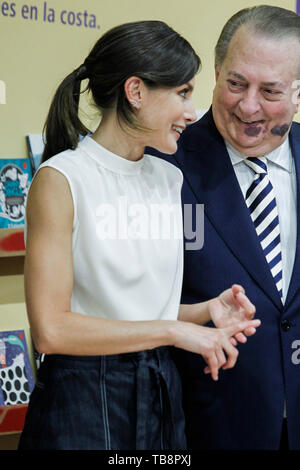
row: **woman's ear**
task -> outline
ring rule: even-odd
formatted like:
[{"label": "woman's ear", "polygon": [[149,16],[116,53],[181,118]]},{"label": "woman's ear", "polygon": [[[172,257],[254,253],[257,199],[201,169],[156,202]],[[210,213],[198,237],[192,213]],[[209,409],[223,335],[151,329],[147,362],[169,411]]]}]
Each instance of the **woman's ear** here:
[{"label": "woman's ear", "polygon": [[127,79],[124,85],[124,88],[125,94],[129,102],[132,106],[132,107],[136,109],[140,109],[141,108],[141,104],[143,81],[138,77],[132,76]]}]

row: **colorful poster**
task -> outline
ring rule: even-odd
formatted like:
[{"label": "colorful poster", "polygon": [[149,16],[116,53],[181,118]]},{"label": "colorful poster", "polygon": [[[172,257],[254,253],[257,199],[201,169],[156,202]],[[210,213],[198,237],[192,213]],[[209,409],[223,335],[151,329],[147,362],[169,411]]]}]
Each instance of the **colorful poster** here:
[{"label": "colorful poster", "polygon": [[34,380],[28,353],[24,331],[22,330],[17,330],[15,331],[4,331],[0,332],[0,406],[9,405],[25,404],[29,402],[29,398],[34,386]]},{"label": "colorful poster", "polygon": [[6,159],[2,158],[0,161],[0,228],[15,228],[24,227],[25,205],[32,177],[29,159]]}]

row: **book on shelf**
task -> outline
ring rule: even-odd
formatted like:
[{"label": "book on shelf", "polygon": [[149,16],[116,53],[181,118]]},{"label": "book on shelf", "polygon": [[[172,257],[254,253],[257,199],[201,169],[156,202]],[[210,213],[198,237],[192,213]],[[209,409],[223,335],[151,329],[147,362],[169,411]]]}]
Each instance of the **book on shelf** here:
[{"label": "book on shelf", "polygon": [[0,228],[19,228],[24,227],[24,221],[26,201],[32,177],[30,162],[29,158],[18,158],[12,159],[0,158]]},{"label": "book on shelf", "polygon": [[32,175],[34,175],[38,168],[41,163],[43,151],[44,151],[44,146],[43,135],[41,134],[30,134],[26,136],[26,141],[28,150],[28,154],[30,159],[32,172]]},{"label": "book on shelf", "polygon": [[34,387],[34,378],[27,347],[24,330],[14,330],[12,331],[0,331],[0,406],[28,404],[31,393]]},{"label": "book on shelf", "polygon": [[[28,153],[31,165],[32,173],[33,176],[41,164],[41,163],[45,145],[43,134],[30,134],[26,136],[26,142],[28,150]],[[84,136],[80,135],[78,140],[82,140]],[[92,136],[92,132],[87,135]]]}]

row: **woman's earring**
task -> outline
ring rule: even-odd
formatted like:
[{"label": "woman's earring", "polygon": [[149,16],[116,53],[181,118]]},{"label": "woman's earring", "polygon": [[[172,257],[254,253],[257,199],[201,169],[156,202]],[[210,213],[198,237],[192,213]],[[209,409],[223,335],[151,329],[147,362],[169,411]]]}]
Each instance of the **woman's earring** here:
[{"label": "woman's earring", "polygon": [[133,107],[137,109],[140,109],[141,107],[141,103],[136,100],[132,99],[129,100]]}]

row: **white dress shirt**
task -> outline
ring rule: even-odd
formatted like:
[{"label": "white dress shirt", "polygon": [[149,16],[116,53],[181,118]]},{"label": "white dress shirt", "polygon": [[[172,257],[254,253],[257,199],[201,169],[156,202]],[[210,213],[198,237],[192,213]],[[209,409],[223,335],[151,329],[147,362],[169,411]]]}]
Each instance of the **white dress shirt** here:
[{"label": "white dress shirt", "polygon": [[[269,179],[273,186],[278,209],[281,243],[282,258],[283,290],[283,304],[285,301],[293,269],[296,247],[297,228],[296,195],[296,183],[295,166],[290,147],[288,137],[281,145],[271,152],[266,154]],[[247,157],[239,152],[226,141],[226,146],[239,184],[244,197],[254,178],[254,173],[243,161]]]}]

